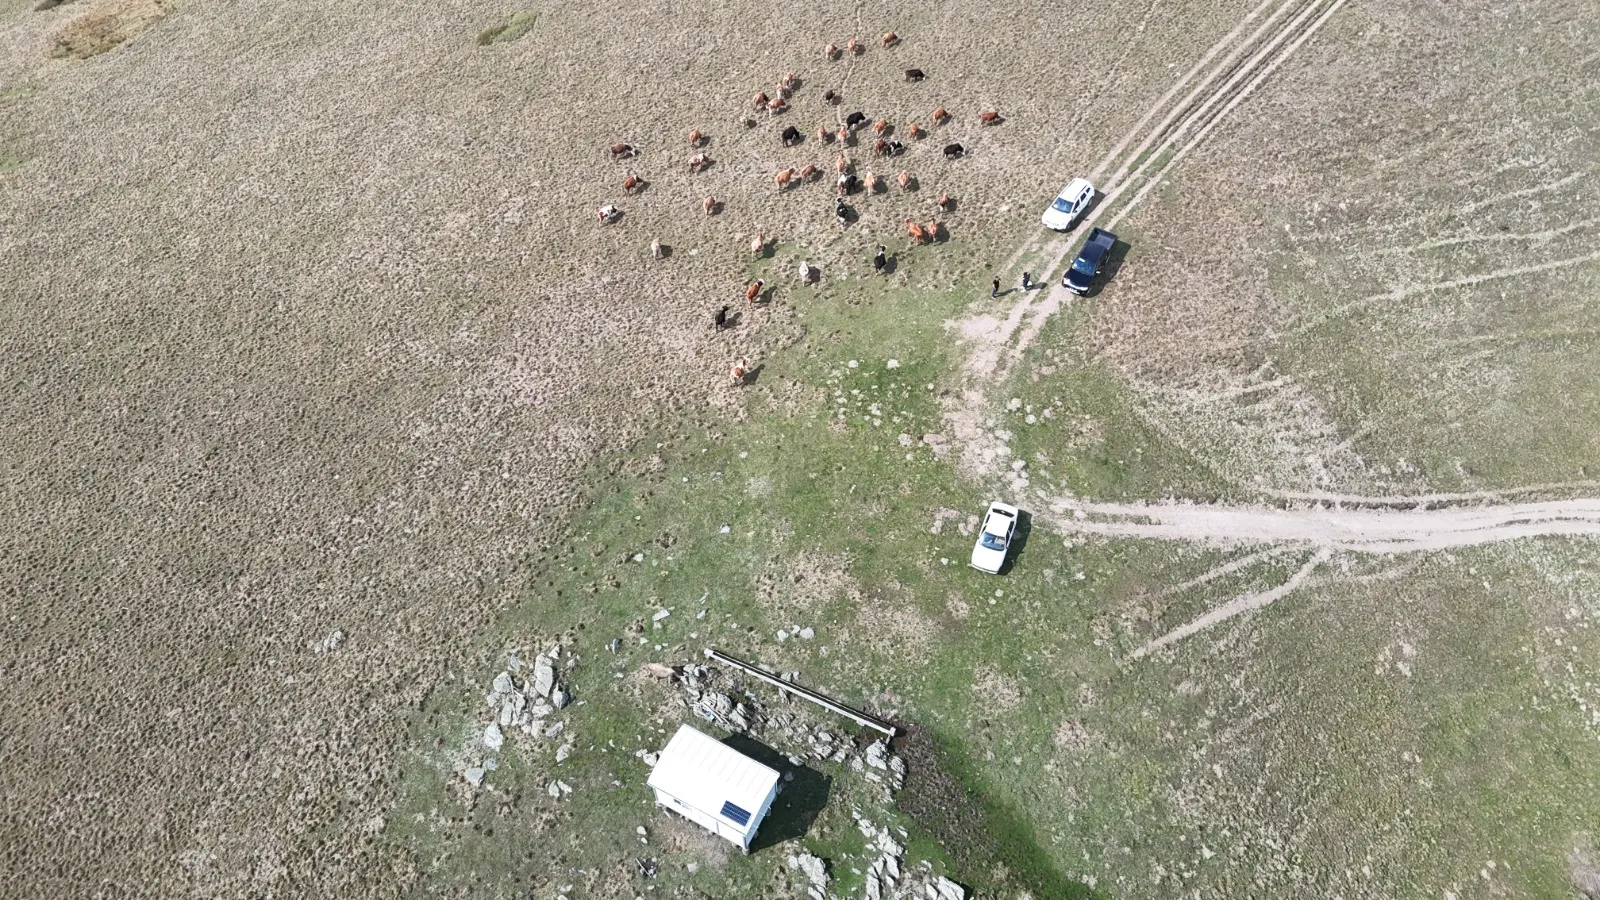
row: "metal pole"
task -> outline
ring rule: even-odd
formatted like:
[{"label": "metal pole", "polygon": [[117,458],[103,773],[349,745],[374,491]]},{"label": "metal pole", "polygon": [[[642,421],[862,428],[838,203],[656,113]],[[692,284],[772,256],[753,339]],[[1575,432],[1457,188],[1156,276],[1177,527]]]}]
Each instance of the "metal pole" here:
[{"label": "metal pole", "polygon": [[711,648],[706,648],[704,652],[706,657],[739,669],[757,678],[783,690],[819,705],[830,711],[883,733],[892,739],[897,733],[896,727],[872,716],[844,705],[808,688],[785,681],[775,674]]}]

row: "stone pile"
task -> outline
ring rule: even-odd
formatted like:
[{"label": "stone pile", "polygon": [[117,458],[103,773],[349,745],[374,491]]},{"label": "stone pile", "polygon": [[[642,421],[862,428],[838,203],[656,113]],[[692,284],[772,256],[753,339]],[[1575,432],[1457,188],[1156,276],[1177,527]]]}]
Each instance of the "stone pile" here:
[{"label": "stone pile", "polygon": [[[707,721],[717,724],[730,731],[738,733],[749,733],[760,721],[760,715],[754,708],[734,699],[728,694],[711,689],[721,673],[710,666],[691,664],[683,667],[677,674],[685,694],[685,703],[694,714]],[[730,690],[737,692],[739,687],[737,679],[730,679]]]},{"label": "stone pile", "polygon": [[787,863],[790,868],[803,874],[807,880],[807,896],[813,900],[827,900],[828,896],[827,890],[828,874],[825,860],[809,853],[798,853],[787,856]]},{"label": "stone pile", "polygon": [[874,783],[885,784],[890,792],[897,792],[903,787],[907,769],[904,760],[890,752],[887,739],[880,739],[867,746],[864,756],[851,758],[850,763],[852,770],[863,774],[866,779]]},{"label": "stone pile", "polygon": [[[530,674],[523,677],[520,686],[510,671],[503,671],[495,677],[491,691],[484,700],[497,720],[485,732],[485,745],[493,743],[489,732],[502,734],[505,729],[519,729],[529,736],[553,738],[561,733],[565,723],[546,724],[546,719],[555,711],[566,707],[571,701],[571,693],[560,684],[555,666],[562,658],[562,649],[558,644],[545,654],[536,657]],[[521,669],[519,660],[511,656],[511,669]],[[489,748],[498,750],[498,744]]]},{"label": "stone pile", "polygon": [[[575,656],[565,655],[562,648],[557,645],[536,657],[531,667],[525,667],[517,654],[511,654],[508,660],[508,669],[497,674],[485,699],[492,718],[481,734],[481,748],[491,754],[499,752],[504,746],[509,732],[519,731],[531,738],[553,739],[565,732],[565,721],[548,721],[556,712],[571,704],[571,693],[561,683],[556,666],[564,660],[564,668],[571,668],[577,661]],[[491,756],[475,764],[465,764],[459,770],[465,780],[475,788],[481,786],[487,774],[498,767],[497,761]],[[572,751],[572,743],[566,742],[556,751],[557,763],[564,761]],[[552,796],[561,797],[570,792],[570,788],[561,789],[552,784]]]},{"label": "stone pile", "polygon": [[875,848],[879,855],[867,868],[863,896],[867,900],[966,900],[966,891],[958,884],[933,872],[930,864],[925,861],[912,871],[904,871],[902,864],[905,848],[901,842],[906,836],[905,830],[876,826],[858,810],[851,813],[858,828],[868,840],[869,852]]}]

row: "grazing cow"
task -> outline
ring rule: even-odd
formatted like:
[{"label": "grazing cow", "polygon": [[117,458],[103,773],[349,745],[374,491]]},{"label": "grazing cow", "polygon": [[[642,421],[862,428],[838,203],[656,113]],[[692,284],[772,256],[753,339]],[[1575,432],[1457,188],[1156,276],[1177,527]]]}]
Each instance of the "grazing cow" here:
[{"label": "grazing cow", "polygon": [[747,358],[741,357],[733,363],[730,373],[734,385],[741,386],[746,383],[746,377],[750,369],[750,364]]},{"label": "grazing cow", "polygon": [[846,127],[853,130],[867,121],[867,116],[859,110],[851,113],[846,117],[845,122]]},{"label": "grazing cow", "polygon": [[607,204],[597,209],[597,219],[602,224],[611,224],[617,221],[621,216],[621,212],[615,205]]},{"label": "grazing cow", "polygon": [[952,208],[953,200],[947,193],[941,193],[936,202],[941,210],[949,211]]},{"label": "grazing cow", "polygon": [[706,153],[702,152],[693,155],[688,159],[687,164],[688,168],[691,173],[700,171],[710,165],[711,161]]},{"label": "grazing cow", "polygon": [[775,183],[780,191],[790,186],[797,171],[793,166],[775,174]]},{"label": "grazing cow", "polygon": [[883,47],[887,48],[897,45],[900,41],[898,35],[891,31],[883,35],[881,42]]},{"label": "grazing cow", "polygon": [[941,224],[936,220],[930,220],[925,227],[925,231],[929,242],[935,242],[939,239],[942,228]]},{"label": "grazing cow", "polygon": [[886,251],[886,247],[880,244],[873,258],[873,266],[876,273],[882,273],[887,266]]},{"label": "grazing cow", "polygon": [[751,251],[753,256],[759,256],[765,251],[766,240],[763,232],[758,231],[751,242]]},{"label": "grazing cow", "polygon": [[873,123],[872,128],[874,134],[880,137],[884,136],[891,129],[891,125],[885,120],[878,120]]},{"label": "grazing cow", "polygon": [[861,180],[852,174],[843,174],[838,177],[836,184],[836,192],[838,196],[846,196],[853,193],[860,188]]},{"label": "grazing cow", "polygon": [[789,72],[784,75],[780,81],[780,86],[786,90],[791,92],[798,88],[800,81],[799,77],[793,72]]},{"label": "grazing cow", "polygon": [[829,90],[824,93],[823,99],[830,105],[837,105],[842,101],[842,97],[837,91]]},{"label": "grazing cow", "polygon": [[897,182],[903,190],[909,190],[914,181],[914,177],[907,172],[901,171],[896,177]]},{"label": "grazing cow", "polygon": [[658,239],[653,239],[650,245],[651,256],[657,261],[664,259],[664,253],[662,245]]},{"label": "grazing cow", "polygon": [[747,304],[753,306],[756,300],[759,296],[764,286],[764,281],[758,279],[747,286],[745,293],[745,297]]},{"label": "grazing cow", "polygon": [[936,126],[942,124],[951,118],[946,109],[942,107],[936,107],[932,114],[932,119]]},{"label": "grazing cow", "polygon": [[837,157],[836,165],[836,169],[839,174],[847,174],[853,169],[852,165],[845,155],[841,154]]},{"label": "grazing cow", "polygon": [[843,146],[850,146],[852,133],[847,126],[840,126],[835,136],[836,140]]},{"label": "grazing cow", "polygon": [[889,142],[879,137],[874,143],[873,146],[874,153],[879,156],[887,155],[889,151]]},{"label": "grazing cow", "polygon": [[824,52],[825,58],[831,61],[839,59],[840,53],[840,48],[835,44],[829,43],[824,46]]},{"label": "grazing cow", "polygon": [[777,97],[786,99],[793,95],[793,90],[781,84],[776,89]]},{"label": "grazing cow", "polygon": [[965,150],[962,144],[956,143],[946,145],[943,149],[944,158],[953,160],[962,158],[965,154]]},{"label": "grazing cow", "polygon": [[856,37],[852,36],[847,42],[847,51],[852,56],[859,55],[862,51],[862,46],[858,41]]},{"label": "grazing cow", "polygon": [[878,192],[881,186],[881,179],[869,170],[864,173],[863,182],[868,194],[874,194]]},{"label": "grazing cow", "polygon": [[728,318],[729,306],[723,304],[714,316],[714,329],[719,332],[729,327]]},{"label": "grazing cow", "polygon": [[924,72],[919,68],[910,68],[905,70],[904,75],[906,82],[921,82],[925,77]]},{"label": "grazing cow", "polygon": [[926,233],[924,229],[910,218],[906,218],[905,223],[908,236],[917,244],[922,244],[926,239]]},{"label": "grazing cow", "polygon": [[622,159],[633,158],[639,154],[639,149],[630,144],[624,143],[615,143],[608,149],[613,159]]},{"label": "grazing cow", "polygon": [[765,91],[758,91],[754,96],[752,101],[754,109],[760,110],[766,107],[770,99]]},{"label": "grazing cow", "polygon": [[691,148],[698,148],[704,140],[704,135],[697,129],[692,129],[689,135],[689,141]]},{"label": "grazing cow", "polygon": [[820,172],[817,166],[813,164],[806,164],[799,172],[799,177],[803,180],[810,180],[815,178]]},{"label": "grazing cow", "polygon": [[781,142],[786,146],[792,146],[799,143],[802,138],[802,134],[797,127],[790,125],[785,128],[781,134]]},{"label": "grazing cow", "polygon": [[844,203],[842,199],[836,199],[835,210],[835,214],[836,222],[842,226],[849,225],[849,207]]},{"label": "grazing cow", "polygon": [[717,199],[713,196],[709,195],[704,198],[702,205],[703,211],[707,216],[714,214],[717,206]]},{"label": "grazing cow", "polygon": [[985,111],[980,113],[979,117],[981,125],[988,126],[998,124],[1004,120],[999,113],[991,110],[992,111]]},{"label": "grazing cow", "polygon": [[783,111],[787,108],[787,101],[781,97],[777,97],[770,100],[767,104],[767,109],[770,114],[774,115]]},{"label": "grazing cow", "polygon": [[815,276],[816,269],[807,260],[801,262],[798,272],[800,280],[807,285],[812,282]]},{"label": "grazing cow", "polygon": [[833,136],[831,131],[825,126],[818,126],[814,136],[819,143],[827,143],[831,141]]},{"label": "grazing cow", "polygon": [[623,187],[625,193],[633,194],[642,189],[647,184],[642,178],[630,173],[624,178]]},{"label": "grazing cow", "polygon": [[920,139],[926,135],[925,131],[918,123],[913,123],[909,126],[908,131],[909,135],[914,139]]},{"label": "grazing cow", "polygon": [[886,145],[888,155],[897,156],[901,154],[905,151],[905,145],[901,142],[897,140],[887,140]]}]

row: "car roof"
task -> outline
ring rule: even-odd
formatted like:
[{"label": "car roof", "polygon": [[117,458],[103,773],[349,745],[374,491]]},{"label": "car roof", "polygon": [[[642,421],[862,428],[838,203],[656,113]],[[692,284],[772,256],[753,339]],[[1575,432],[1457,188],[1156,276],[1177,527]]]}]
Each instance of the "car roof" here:
[{"label": "car roof", "polygon": [[1086,188],[1092,188],[1091,182],[1087,179],[1079,177],[1071,180],[1062,188],[1058,196],[1063,197],[1072,197],[1074,198]]}]

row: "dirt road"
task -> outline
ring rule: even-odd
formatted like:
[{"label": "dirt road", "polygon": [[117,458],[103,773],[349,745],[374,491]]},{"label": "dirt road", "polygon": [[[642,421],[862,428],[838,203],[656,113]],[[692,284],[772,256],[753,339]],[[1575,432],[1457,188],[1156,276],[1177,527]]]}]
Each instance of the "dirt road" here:
[{"label": "dirt road", "polygon": [[1523,538],[1558,535],[1600,535],[1600,497],[1567,500],[1406,510],[1350,508],[1335,506],[1281,509],[1263,506],[1231,506],[1177,503],[1093,503],[1067,499],[1052,502],[1036,516],[1055,531],[1204,543],[1301,545],[1377,554],[1443,550]]}]

